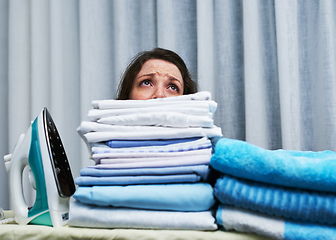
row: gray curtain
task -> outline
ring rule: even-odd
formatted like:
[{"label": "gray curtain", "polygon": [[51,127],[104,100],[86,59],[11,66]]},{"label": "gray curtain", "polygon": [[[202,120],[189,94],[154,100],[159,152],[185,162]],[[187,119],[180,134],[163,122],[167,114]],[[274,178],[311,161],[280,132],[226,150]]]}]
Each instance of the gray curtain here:
[{"label": "gray curtain", "polygon": [[[0,156],[11,152],[21,133],[26,131],[30,123],[44,107],[48,108],[60,133],[75,177],[79,175],[79,170],[91,163],[87,150],[76,131],[81,121],[85,120],[92,100],[114,98],[117,86],[124,68],[137,52],[158,46],[176,51],[186,62],[200,90],[210,91],[218,106],[215,116],[215,124],[221,127],[225,137],[245,140],[267,149],[326,150],[336,150],[336,2],[331,0],[140,0],[0,0],[0,102],[1,106],[0,125]],[[0,207],[9,209],[7,174],[2,159],[0,165]]]}]

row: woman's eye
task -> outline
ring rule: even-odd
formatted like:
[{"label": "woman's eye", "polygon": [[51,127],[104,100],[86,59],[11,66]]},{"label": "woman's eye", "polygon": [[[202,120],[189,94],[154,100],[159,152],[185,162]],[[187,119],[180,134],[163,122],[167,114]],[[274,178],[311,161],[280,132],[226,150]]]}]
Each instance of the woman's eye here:
[{"label": "woman's eye", "polygon": [[151,82],[150,80],[144,80],[140,82],[140,86],[141,85],[149,86]]},{"label": "woman's eye", "polygon": [[179,92],[179,88],[174,84],[171,84],[173,85],[170,85],[170,89],[174,91]]}]

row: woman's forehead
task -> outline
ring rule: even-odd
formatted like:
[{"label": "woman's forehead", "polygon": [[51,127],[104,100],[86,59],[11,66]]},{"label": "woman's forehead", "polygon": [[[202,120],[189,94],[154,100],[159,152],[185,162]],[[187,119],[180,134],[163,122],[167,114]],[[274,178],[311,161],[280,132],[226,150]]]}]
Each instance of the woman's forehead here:
[{"label": "woman's forehead", "polygon": [[155,74],[159,75],[160,76],[171,76],[177,79],[182,80],[182,75],[180,71],[177,66],[170,62],[164,60],[158,59],[150,59],[144,63],[140,71],[136,77],[140,77],[144,75]]}]

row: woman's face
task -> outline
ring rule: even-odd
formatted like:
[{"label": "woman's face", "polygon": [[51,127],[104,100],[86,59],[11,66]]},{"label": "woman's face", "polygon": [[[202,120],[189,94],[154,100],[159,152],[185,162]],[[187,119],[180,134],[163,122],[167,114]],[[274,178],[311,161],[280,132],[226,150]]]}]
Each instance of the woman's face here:
[{"label": "woman's face", "polygon": [[177,67],[173,64],[169,62],[163,60],[157,59],[151,59],[146,61],[137,75],[134,80],[133,83],[129,98],[133,100],[145,100],[149,99],[170,97],[175,96],[182,95],[184,90],[184,85],[181,73]]}]

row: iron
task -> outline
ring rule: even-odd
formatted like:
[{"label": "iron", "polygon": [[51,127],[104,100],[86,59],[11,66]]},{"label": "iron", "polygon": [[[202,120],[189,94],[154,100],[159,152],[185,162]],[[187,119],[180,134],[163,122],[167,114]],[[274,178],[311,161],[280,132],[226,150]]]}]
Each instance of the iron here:
[{"label": "iron", "polygon": [[[4,156],[5,164],[9,177],[10,204],[14,212],[15,221],[21,225],[31,224],[46,225],[55,227],[59,227],[67,224],[69,212],[69,200],[75,191],[75,185],[65,150],[55,124],[47,108],[43,108],[41,112],[32,123],[25,134],[21,135],[12,153]],[[28,176],[31,183],[36,191],[34,206],[27,206],[24,196],[23,189],[23,172],[26,167],[30,168]]]}]

